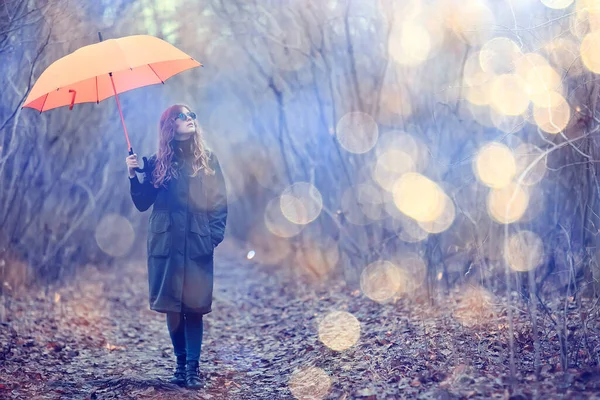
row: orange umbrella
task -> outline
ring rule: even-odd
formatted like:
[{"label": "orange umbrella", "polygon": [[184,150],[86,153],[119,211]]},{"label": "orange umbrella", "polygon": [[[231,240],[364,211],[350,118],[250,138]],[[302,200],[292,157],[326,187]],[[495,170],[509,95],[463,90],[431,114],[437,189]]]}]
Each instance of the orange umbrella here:
[{"label": "orange umbrella", "polygon": [[115,95],[127,142],[129,154],[133,154],[118,96],[118,94],[137,88],[154,84],[163,83],[169,78],[182,71],[202,65],[187,54],[161,39],[147,35],[136,35],[103,41],[99,32],[100,42],[83,47],[51,64],[40,76],[31,90],[23,106],[35,109],[41,112],[67,105],[72,109],[75,103],[98,102]]}]

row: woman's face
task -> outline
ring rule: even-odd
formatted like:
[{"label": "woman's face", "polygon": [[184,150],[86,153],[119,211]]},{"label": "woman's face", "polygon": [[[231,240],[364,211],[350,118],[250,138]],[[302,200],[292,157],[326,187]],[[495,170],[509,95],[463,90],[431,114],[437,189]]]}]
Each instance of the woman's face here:
[{"label": "woman's face", "polygon": [[195,119],[196,115],[187,108],[183,107],[179,115],[175,117],[175,133],[174,140],[185,140],[191,137],[195,133],[196,129],[196,125]]}]

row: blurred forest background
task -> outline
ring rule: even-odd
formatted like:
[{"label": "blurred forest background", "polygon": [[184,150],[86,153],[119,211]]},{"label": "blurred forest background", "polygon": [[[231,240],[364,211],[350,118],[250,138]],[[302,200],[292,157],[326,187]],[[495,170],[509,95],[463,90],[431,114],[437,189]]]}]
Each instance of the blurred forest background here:
[{"label": "blurred forest background", "polygon": [[[172,103],[186,103],[197,113],[208,144],[217,152],[228,181],[229,213],[227,241],[254,260],[298,277],[307,283],[342,279],[379,303],[422,292],[432,304],[457,287],[477,305],[493,294],[506,295],[506,302],[524,302],[535,326],[536,315],[546,315],[554,321],[564,368],[580,349],[569,349],[566,312],[575,307],[580,313],[579,326],[592,330],[598,303],[580,301],[600,296],[600,268],[597,261],[600,220],[598,168],[600,118],[598,114],[600,59],[600,1],[594,0],[405,0],[205,0],[201,1],[129,0],[67,1],[9,0],[0,2],[0,272],[2,301],[30,285],[65,281],[88,263],[117,269],[126,259],[144,257],[147,213],[140,214],[131,203],[125,160],[127,148],[114,99],[41,113],[20,107],[36,79],[50,63],[78,48],[98,41],[99,30],[106,40],[132,34],[151,34],[167,40],[205,65],[170,78],[165,85],[137,89],[120,96],[133,147],[138,155],[151,155],[157,149],[157,123],[161,112]],[[600,364],[600,346],[588,343],[584,358],[591,366]]]}]

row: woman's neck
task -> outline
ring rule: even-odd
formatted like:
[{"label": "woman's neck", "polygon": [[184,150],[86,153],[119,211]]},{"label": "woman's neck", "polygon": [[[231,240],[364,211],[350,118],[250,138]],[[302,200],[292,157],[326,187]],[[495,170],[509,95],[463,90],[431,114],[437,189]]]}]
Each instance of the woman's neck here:
[{"label": "woman's neck", "polygon": [[187,158],[193,154],[192,148],[191,146],[193,142],[192,138],[189,138],[185,140],[173,140],[172,145],[176,158]]}]

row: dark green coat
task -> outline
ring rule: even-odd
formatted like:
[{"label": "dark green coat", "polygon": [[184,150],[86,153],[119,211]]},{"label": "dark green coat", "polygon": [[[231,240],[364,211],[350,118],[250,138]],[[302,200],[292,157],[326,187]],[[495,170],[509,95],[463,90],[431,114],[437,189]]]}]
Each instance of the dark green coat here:
[{"label": "dark green coat", "polygon": [[164,187],[156,188],[150,183],[156,155],[152,156],[148,161],[148,169],[141,184],[137,177],[130,178],[130,189],[133,202],[139,211],[144,211],[153,205],[152,211],[148,222],[148,233],[147,244],[149,295],[150,309],[160,312],[195,312],[205,314],[211,312],[213,285],[213,250],[224,238],[227,215],[227,205],[225,181],[216,155],[209,153],[211,166],[215,171],[215,175],[207,175],[201,170],[196,177],[191,177],[192,170],[191,163],[184,159],[180,160],[181,170],[179,177],[171,180]]}]

